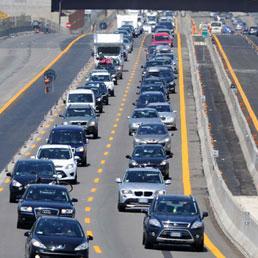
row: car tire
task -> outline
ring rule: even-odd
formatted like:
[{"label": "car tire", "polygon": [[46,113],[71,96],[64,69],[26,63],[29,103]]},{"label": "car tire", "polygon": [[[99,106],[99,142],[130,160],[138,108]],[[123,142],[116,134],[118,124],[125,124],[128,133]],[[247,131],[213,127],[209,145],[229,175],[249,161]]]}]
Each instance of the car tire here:
[{"label": "car tire", "polygon": [[109,105],[109,98],[107,98],[105,104],[108,105]]},{"label": "car tire", "polygon": [[128,135],[131,136],[132,136],[132,132],[129,131]]},{"label": "car tire", "polygon": [[168,180],[170,178],[169,173],[168,171],[164,176],[164,180]]},{"label": "car tire", "polygon": [[113,83],[116,85],[118,85],[118,81],[117,80]]},{"label": "car tire", "polygon": [[115,95],[114,90],[112,90],[110,94],[113,98]]},{"label": "car tire", "polygon": [[96,130],[93,134],[93,138],[96,139],[98,138],[98,130]]},{"label": "car tire", "polygon": [[203,252],[204,250],[204,240],[200,241],[202,242],[198,242],[194,243],[193,248],[194,246],[195,251],[199,252]]},{"label": "car tire", "polygon": [[15,195],[10,193],[9,198],[9,202],[11,203],[15,203],[16,201],[16,196]]},{"label": "car tire", "polygon": [[118,207],[117,205],[118,209],[119,212],[124,212],[125,210],[125,206],[123,204],[119,203],[118,202]]},{"label": "car tire", "polygon": [[121,72],[120,79],[123,79],[123,76]]},{"label": "car tire", "polygon": [[23,229],[24,228],[23,223],[18,220],[17,221],[17,229]]},{"label": "car tire", "polygon": [[103,106],[99,109],[99,113],[103,113]]},{"label": "car tire", "polygon": [[144,235],[144,239],[143,237],[144,245],[145,249],[152,249],[154,245],[152,241],[150,241],[146,235],[145,233]]}]

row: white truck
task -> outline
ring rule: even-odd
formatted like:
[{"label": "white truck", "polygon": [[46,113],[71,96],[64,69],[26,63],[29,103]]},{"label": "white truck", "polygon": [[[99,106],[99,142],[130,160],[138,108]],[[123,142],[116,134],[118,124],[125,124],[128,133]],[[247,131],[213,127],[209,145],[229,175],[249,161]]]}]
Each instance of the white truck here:
[{"label": "white truck", "polygon": [[146,16],[145,20],[145,24],[143,26],[143,30],[148,33],[151,33],[155,27],[157,23],[157,17],[156,13],[147,13]]},{"label": "white truck", "polygon": [[95,34],[94,37],[94,48],[93,52],[95,64],[96,66],[98,63],[100,58],[104,57],[107,58],[111,58],[115,60],[118,60],[122,67],[123,67],[124,61],[124,57],[123,53],[124,49],[123,42],[123,35],[121,34]]},{"label": "white truck", "polygon": [[132,13],[130,14],[117,14],[117,28],[119,28],[124,25],[132,25],[134,28],[135,35],[140,35],[142,31],[142,23],[141,23],[137,13]]}]

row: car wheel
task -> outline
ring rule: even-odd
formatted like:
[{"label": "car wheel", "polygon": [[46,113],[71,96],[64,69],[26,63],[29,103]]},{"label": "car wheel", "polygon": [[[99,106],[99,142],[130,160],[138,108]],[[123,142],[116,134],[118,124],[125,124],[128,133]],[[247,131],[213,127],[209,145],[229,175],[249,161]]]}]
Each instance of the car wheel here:
[{"label": "car wheel", "polygon": [[123,79],[123,75],[121,73],[120,78],[121,79]]},{"label": "car wheel", "polygon": [[109,98],[107,98],[105,104],[108,105],[109,105]]},{"label": "car wheel", "polygon": [[16,201],[16,196],[15,195],[10,193],[9,198],[9,202],[11,203],[15,203]]},{"label": "car wheel", "polygon": [[113,97],[115,96],[114,90],[112,90],[110,95]]},{"label": "car wheel", "polygon": [[129,131],[128,135],[129,133],[129,136],[132,136],[132,132]]},{"label": "car wheel", "polygon": [[169,176],[169,172],[167,172],[164,177],[164,180],[168,180],[170,177]]},{"label": "car wheel", "polygon": [[77,184],[78,183],[77,176],[77,172],[75,178],[75,179],[72,180],[72,184]]},{"label": "car wheel", "polygon": [[114,83],[116,85],[118,85],[117,79]]},{"label": "car wheel", "polygon": [[125,206],[123,204],[119,203],[118,202],[118,207],[117,205],[118,209],[119,212],[124,212],[125,210]]},{"label": "car wheel", "polygon": [[144,245],[145,249],[152,249],[154,245],[152,241],[151,242],[145,234],[144,236]]},{"label": "car wheel", "polygon": [[93,138],[96,139],[98,138],[98,130],[96,130],[93,134]]},{"label": "car wheel", "polygon": [[200,252],[204,251],[204,240],[200,241],[202,242],[196,242],[193,246],[196,251]]},{"label": "car wheel", "polygon": [[23,227],[23,223],[21,221],[20,222],[18,218],[17,223],[17,227],[18,229],[22,229]]},{"label": "car wheel", "polygon": [[99,113],[103,113],[103,107],[102,105],[99,109]]}]

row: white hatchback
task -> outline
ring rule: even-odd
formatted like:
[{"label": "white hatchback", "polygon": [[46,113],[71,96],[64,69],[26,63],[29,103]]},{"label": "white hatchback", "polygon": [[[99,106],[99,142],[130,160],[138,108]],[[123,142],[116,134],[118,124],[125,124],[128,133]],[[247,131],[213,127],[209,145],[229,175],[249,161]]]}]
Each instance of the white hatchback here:
[{"label": "white hatchback", "polygon": [[72,150],[71,146],[67,145],[54,145],[46,144],[48,145],[44,145],[40,146],[38,150],[35,158],[38,159],[49,159],[53,161],[57,174],[61,175],[59,179],[59,180],[63,180],[72,181],[73,183],[77,183],[77,161]]}]

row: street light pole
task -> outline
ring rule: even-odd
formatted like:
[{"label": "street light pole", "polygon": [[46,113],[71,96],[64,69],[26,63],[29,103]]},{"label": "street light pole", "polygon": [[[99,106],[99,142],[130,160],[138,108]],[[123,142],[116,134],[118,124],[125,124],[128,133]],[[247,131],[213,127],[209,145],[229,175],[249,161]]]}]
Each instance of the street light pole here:
[{"label": "street light pole", "polygon": [[59,0],[59,33],[61,30],[61,22],[62,8],[62,0]]}]

